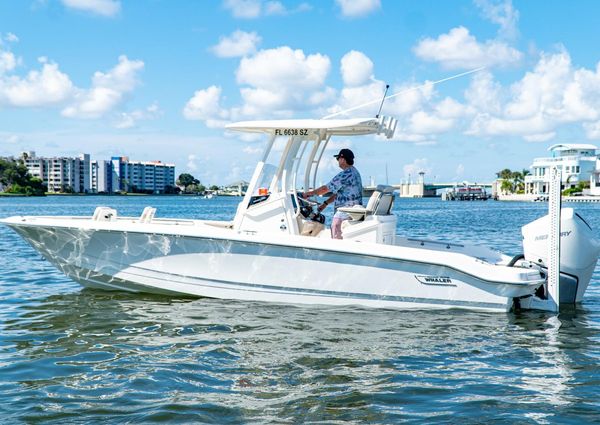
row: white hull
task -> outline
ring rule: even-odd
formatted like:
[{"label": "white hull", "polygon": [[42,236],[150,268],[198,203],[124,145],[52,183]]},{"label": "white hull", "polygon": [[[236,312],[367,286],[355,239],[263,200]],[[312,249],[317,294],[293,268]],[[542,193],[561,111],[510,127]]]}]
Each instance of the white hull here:
[{"label": "white hull", "polygon": [[[513,306],[513,298],[531,294],[544,282],[537,272],[495,264],[502,256],[488,249],[469,257],[461,245],[430,247],[404,240],[403,247],[298,236],[282,238],[277,234],[261,235],[244,234],[205,222],[185,220],[156,220],[157,224],[142,224],[133,219],[121,218],[117,221],[100,223],[84,218],[13,217],[4,221],[69,277],[84,286],[105,289],[231,299],[304,304],[349,305],[396,309],[459,308],[492,311],[507,311]],[[487,252],[491,254],[488,262],[480,257]]]},{"label": "white hull", "polygon": [[[586,221],[571,211],[559,222],[560,208],[551,211],[553,225],[548,226],[543,218],[524,227],[524,257],[509,258],[491,249],[443,242],[397,238],[396,234],[397,217],[392,213],[394,198],[392,186],[378,186],[365,206],[355,205],[337,209],[349,215],[342,228],[343,240],[332,240],[316,202],[304,198],[328,187],[316,185],[317,171],[331,137],[378,134],[391,139],[398,121],[384,116],[375,119],[287,120],[241,122],[228,125],[229,130],[265,134],[269,140],[232,222],[222,222],[154,218],[156,208],[146,207],[139,218],[119,218],[116,210],[108,207],[97,207],[92,217],[12,217],[0,221],[11,227],[68,276],[85,286],[106,289],[271,302],[362,306],[399,309],[454,308],[507,312],[514,305],[557,311],[560,300],[573,303],[582,298],[597,261],[600,245]],[[282,138],[287,140],[283,149],[273,149]],[[550,269],[548,285],[542,272]],[[348,163],[341,160],[340,168],[347,169]]]}]

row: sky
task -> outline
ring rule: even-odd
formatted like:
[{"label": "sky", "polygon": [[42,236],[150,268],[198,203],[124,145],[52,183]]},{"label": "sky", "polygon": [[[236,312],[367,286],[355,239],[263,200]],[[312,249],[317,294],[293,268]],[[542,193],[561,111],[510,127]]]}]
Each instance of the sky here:
[{"label": "sky", "polygon": [[[249,180],[266,141],[224,131],[227,123],[244,120],[290,118],[318,118],[381,98],[388,83],[388,94],[401,93],[385,102],[382,113],[397,118],[399,123],[392,141],[370,136],[332,142],[329,154],[344,146],[353,149],[364,182],[397,184],[424,172],[426,182],[491,182],[500,169],[527,169],[535,157],[548,156],[547,148],[556,143],[590,143],[600,147],[600,2],[593,0],[562,1],[458,0],[289,0],[1,0],[0,5],[0,156],[17,156],[23,151],[34,151],[40,156],[73,156],[88,152],[97,161],[119,155],[142,161],[159,160],[176,165],[176,173],[190,172],[204,184],[225,184],[242,179]],[[374,117],[377,113],[378,105],[359,109],[341,117]],[[318,178],[326,180],[336,173],[336,162],[330,157]],[[476,69],[481,70],[437,84],[430,83]]]}]

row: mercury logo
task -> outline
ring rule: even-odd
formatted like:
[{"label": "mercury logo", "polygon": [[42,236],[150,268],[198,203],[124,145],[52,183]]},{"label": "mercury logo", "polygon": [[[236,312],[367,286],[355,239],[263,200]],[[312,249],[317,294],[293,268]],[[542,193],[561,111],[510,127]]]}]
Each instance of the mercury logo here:
[{"label": "mercury logo", "polygon": [[[534,240],[538,241],[540,240],[544,240],[548,239],[548,235],[546,234],[544,235],[540,235],[536,236]],[[560,232],[560,237],[567,237],[573,232],[571,231],[563,231],[565,232]]]},{"label": "mercury logo", "polygon": [[457,286],[453,283],[452,279],[447,276],[439,276],[419,275],[415,275],[415,278],[421,283],[426,285],[445,286]]}]

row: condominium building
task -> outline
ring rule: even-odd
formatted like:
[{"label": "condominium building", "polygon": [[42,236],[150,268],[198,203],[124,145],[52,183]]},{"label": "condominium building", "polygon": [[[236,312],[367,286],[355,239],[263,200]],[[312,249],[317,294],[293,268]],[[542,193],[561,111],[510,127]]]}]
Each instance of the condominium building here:
[{"label": "condominium building", "polygon": [[571,188],[577,186],[579,182],[590,182],[593,176],[598,175],[596,170],[600,169],[600,162],[596,153],[597,147],[590,144],[557,144],[552,146],[548,149],[553,156],[549,157],[535,158],[532,165],[530,166],[531,174],[525,177],[525,193],[540,195],[544,195],[548,194],[549,185],[548,183],[550,166],[557,166],[561,169],[562,181],[561,185],[563,189]]},{"label": "condominium building", "polygon": [[110,161],[102,160],[98,161],[93,159],[90,164],[91,188],[92,193],[109,193],[113,192],[112,187],[112,164]]},{"label": "condominium building", "polygon": [[36,156],[35,152],[22,152],[21,159],[31,175],[42,180],[47,187],[49,192],[63,192],[86,193],[90,191],[90,154],[82,154],[77,157],[54,157],[48,158]]},{"label": "condominium building", "polygon": [[111,172],[110,183],[113,192],[119,191],[134,192],[165,193],[169,187],[175,187],[175,165],[162,163],[161,161],[151,161],[147,162],[137,161],[130,161],[128,157],[112,157],[110,163]]},{"label": "condominium building", "polygon": [[110,161],[106,160],[98,160],[90,161],[90,154],[82,154],[76,158],[64,157],[45,158],[36,156],[34,151],[23,152],[20,158],[32,176],[40,178],[47,187],[49,192],[100,193],[128,192],[165,193],[170,187],[175,188],[175,164],[164,164],[160,161],[143,162],[139,161],[131,161],[126,157],[112,157]]}]

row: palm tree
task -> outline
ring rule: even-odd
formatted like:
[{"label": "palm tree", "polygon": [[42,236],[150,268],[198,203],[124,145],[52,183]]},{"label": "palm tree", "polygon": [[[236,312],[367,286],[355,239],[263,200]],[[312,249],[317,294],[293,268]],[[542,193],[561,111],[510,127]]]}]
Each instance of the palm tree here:
[{"label": "palm tree", "polygon": [[502,180],[502,182],[500,188],[503,193],[512,193],[513,191],[513,185],[511,181],[509,180]]},{"label": "palm tree", "polygon": [[497,177],[504,180],[508,180],[511,179],[512,173],[513,172],[509,169],[504,169],[496,173]]},{"label": "palm tree", "polygon": [[512,172],[511,176],[513,183],[513,191],[516,192],[522,190],[524,186],[524,177],[522,173],[518,171],[514,171],[516,172]]}]

